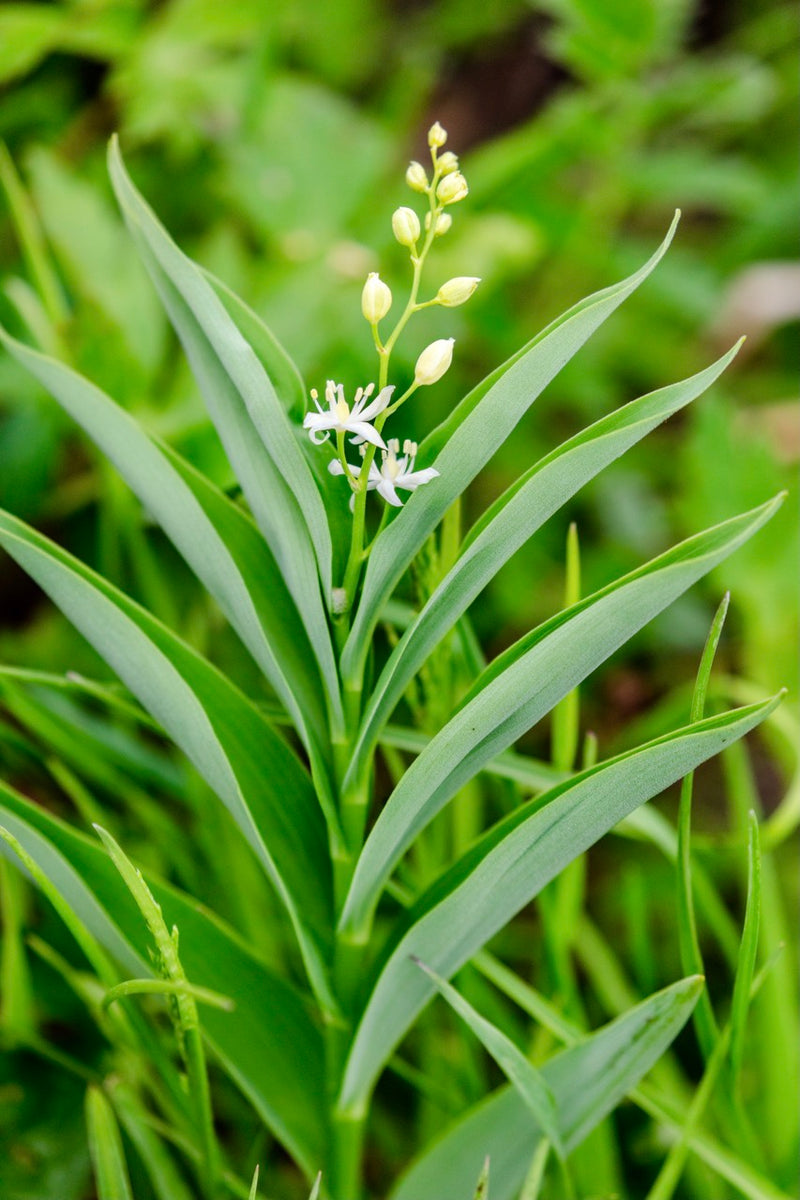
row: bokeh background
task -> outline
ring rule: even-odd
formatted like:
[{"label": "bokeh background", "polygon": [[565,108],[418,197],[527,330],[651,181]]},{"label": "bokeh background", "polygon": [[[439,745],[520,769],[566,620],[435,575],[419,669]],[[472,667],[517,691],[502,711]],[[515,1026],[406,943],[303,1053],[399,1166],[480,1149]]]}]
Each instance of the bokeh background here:
[{"label": "bokeh background", "polygon": [[[797,262],[797,13],[781,0],[336,0],[235,0],[67,0],[0,8],[0,213],[0,317],[14,332],[71,362],[226,487],[231,476],[160,306],[122,227],[105,175],[106,140],[118,130],[131,174],[181,246],[251,302],[288,349],[311,387],[332,376],[354,386],[374,376],[374,351],[358,300],[366,271],[379,269],[397,295],[407,286],[407,259],[391,237],[390,213],[410,198],[402,178],[408,158],[425,156],[425,129],[437,118],[447,129],[472,189],[431,262],[432,287],[459,273],[483,277],[469,305],[419,318],[396,352],[397,383],[411,374],[418,351],[434,337],[457,337],[455,365],[440,384],[420,395],[410,420],[424,434],[474,384],[571,303],[633,271],[660,241],[677,206],[684,212],[676,240],[663,264],[547,389],[468,497],[468,521],[532,462],[579,428],[630,399],[699,370],[746,332],[749,341],[715,388],[590,485],[512,561],[472,611],[490,655],[561,606],[566,522],[578,522],[585,591],[591,591],[695,531],[789,489],[782,512],[747,546],[636,638],[584,689],[584,718],[607,754],[685,717],[691,678],[714,610],[727,587],[733,599],[719,666],[743,688],[797,690],[797,486],[800,422],[796,400],[800,271]],[[118,582],[221,663],[235,654],[218,619],[117,479],[35,383],[5,356],[0,359],[0,505],[29,520]],[[105,677],[108,671],[6,558],[0,564],[0,662]],[[56,726],[37,724],[13,687],[0,682],[0,768],[18,776],[30,746],[50,747]],[[766,743],[756,746],[756,774],[766,812],[781,803],[792,758]],[[657,982],[639,930],[628,930],[643,988]],[[35,1195],[71,1198],[63,1141],[61,1171]],[[697,822],[712,836],[725,815],[713,805],[713,791]],[[138,851],[176,874],[170,854],[144,843]],[[624,876],[632,898],[645,876]],[[529,745],[546,749],[546,733],[537,731]],[[76,1163],[85,1151],[76,1123]],[[127,846],[137,852],[135,820]]]}]

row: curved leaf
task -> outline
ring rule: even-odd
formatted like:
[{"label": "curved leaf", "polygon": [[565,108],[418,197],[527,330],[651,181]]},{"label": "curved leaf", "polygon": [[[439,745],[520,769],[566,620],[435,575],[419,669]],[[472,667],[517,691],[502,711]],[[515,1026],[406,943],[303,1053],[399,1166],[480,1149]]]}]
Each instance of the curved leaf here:
[{"label": "curved leaf", "polygon": [[366,571],[361,601],[342,656],[343,678],[359,678],[372,635],[383,605],[415,555],[450,506],[502,444],[540,393],[607,317],[648,277],[668,248],[679,218],[677,213],[665,239],[650,260],[628,278],[581,301],[549,325],[515,355],[478,385],[422,444],[419,459],[427,464],[434,460],[439,476],[432,485],[415,491],[375,542]]},{"label": "curved leaf", "polygon": [[113,186],[128,227],[181,340],[202,391],[211,416],[255,518],[275,556],[303,620],[320,665],[336,719],[340,718],[339,687],[327,618],[320,593],[319,579],[326,597],[331,593],[331,539],[321,496],[284,409],[263,366],[228,315],[215,290],[192,261],[179,250],[132,183],[125,168],[115,139],[109,147],[109,169]]},{"label": "curved leaf", "polygon": [[102,1091],[91,1085],[87,1091],[85,1107],[89,1147],[97,1189],[98,1200],[134,1200],[132,1192],[119,1130],[112,1108]]},{"label": "curved leaf", "polygon": [[[702,986],[702,979],[687,978],[655,994],[585,1040],[552,1058],[540,1071],[554,1097],[562,1141],[568,1150],[577,1146],[642,1078],[667,1048],[688,1019]],[[390,1200],[441,1200],[442,1196],[467,1198],[480,1165],[487,1155],[491,1160],[492,1200],[512,1200],[519,1190],[543,1133],[514,1089],[505,1087],[470,1111],[412,1165],[391,1193]]]},{"label": "curved leaf", "polygon": [[[319,1029],[312,1021],[302,996],[257,958],[229,928],[190,897],[144,873],[148,883],[169,924],[180,928],[182,962],[193,983],[227,995],[236,1003],[233,1015],[209,1008],[203,1010],[203,1033],[221,1063],[252,1103],[266,1124],[312,1176],[326,1152],[324,1049]],[[91,935],[112,955],[126,974],[139,975],[150,973],[148,933],[129,891],[101,847],[0,782],[0,818],[42,868]],[[0,843],[0,853],[12,856],[4,843]]]},{"label": "curved leaf", "polygon": [[292,752],[255,707],[227,678],[134,602],[47,539],[11,515],[0,513],[0,544],[34,578],[185,753],[231,813],[265,869],[290,914],[315,988],[328,1003],[325,965],[331,934],[331,893],[330,864],[324,821],[310,779]]},{"label": "curved leaf", "polygon": [[350,777],[358,777],[379,733],[414,675],[437,645],[499,569],[570,496],[664,420],[692,401],[714,382],[738,351],[739,343],[716,362],[691,378],[655,391],[606,416],[572,438],[537,463],[492,505],[470,532],[455,563],[396,646],[379,677],[363,719],[350,770]]},{"label": "curved leaf", "polygon": [[303,733],[309,721],[318,741],[323,738],[323,712],[319,703],[319,677],[309,659],[310,647],[293,603],[268,546],[245,513],[172,450],[161,445],[107,395],[71,369],[13,339],[0,326],[0,339],[8,351],[42,383],[71,417],[82,426],[124,478],[216,600]]},{"label": "curved leaf", "polygon": [[586,771],[523,806],[490,831],[425,894],[409,912],[380,972],[359,1024],[347,1064],[340,1099],[343,1111],[360,1106],[389,1056],[432,995],[433,986],[409,959],[413,954],[446,980],[456,971],[574,858],[584,851],[633,810],[759,724],[778,704],[780,697],[768,702],[743,708],[687,727]]},{"label": "curved leaf", "polygon": [[488,666],[456,715],[440,731],[408,769],[381,812],[362,850],[340,922],[343,928],[363,928],[394,865],[424,827],[459,789],[499,752],[507,748],[633,634],[756,531],[769,518],[783,499],[779,498],[695,536],[544,623]]}]

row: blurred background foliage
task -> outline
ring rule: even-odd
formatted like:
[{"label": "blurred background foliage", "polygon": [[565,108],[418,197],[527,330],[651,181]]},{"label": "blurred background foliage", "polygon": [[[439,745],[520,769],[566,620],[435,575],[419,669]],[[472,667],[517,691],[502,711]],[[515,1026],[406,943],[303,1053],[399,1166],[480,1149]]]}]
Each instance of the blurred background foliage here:
[{"label": "blurred background foliage", "polygon": [[[797,688],[797,467],[800,439],[796,392],[800,273],[795,258],[797,56],[795,6],[776,0],[437,0],[269,0],[65,0],[61,3],[3,3],[0,11],[0,228],[0,317],[14,331],[70,362],[225,486],[231,477],[190,375],[114,208],[105,174],[106,139],[117,129],[136,181],[182,247],[251,303],[290,351],[310,387],[335,376],[352,387],[373,377],[374,351],[358,300],[366,271],[379,269],[397,294],[407,286],[405,255],[391,237],[390,212],[410,199],[402,178],[407,159],[425,155],[425,129],[436,118],[447,128],[472,190],[432,260],[431,287],[458,273],[480,275],[484,282],[467,307],[426,313],[394,353],[400,385],[428,340],[456,336],[454,369],[417,403],[410,419],[422,434],[483,376],[567,306],[635,269],[660,240],[677,206],[684,212],[676,243],[656,273],[550,386],[468,499],[469,521],[535,459],[590,421],[636,396],[695,372],[745,332],[749,340],[725,378],[682,415],[633,450],[567,507],[581,532],[584,590],[593,590],[687,534],[790,488],[790,498],[777,518],[729,563],[635,639],[585,690],[585,718],[606,753],[688,712],[687,684],[722,590],[734,592],[722,667],[764,689]],[[0,362],[0,505],[30,520],[130,591],[229,670],[248,670],[215,614],[109,468],[32,380],[5,356]],[[81,780],[107,799],[126,794],[125,847],[225,908],[224,836],[185,770],[51,693],[32,694],[0,678],[2,769],[38,794],[58,785],[89,821],[92,801]],[[490,654],[561,606],[565,527],[559,518],[523,549],[472,611]],[[0,566],[0,662],[105,677],[106,669],[5,558]],[[44,1104],[14,1119],[62,1137],[58,1179],[41,1177],[37,1196],[81,1196],[82,1135],[71,1133],[69,1088],[57,1072]],[[642,892],[644,875],[632,865],[618,897],[598,873],[598,909],[609,905],[645,989],[679,974],[677,960],[653,962],[640,929],[628,928],[619,906]],[[198,885],[196,863],[184,862],[154,793],[200,812],[212,872]],[[767,810],[781,800],[790,755],[765,745],[755,772]],[[50,981],[53,1013],[71,1011],[64,988]],[[714,809],[697,817],[710,835],[727,817]],[[73,1038],[88,1037],[73,999]],[[45,939],[64,943],[50,918]],[[652,912],[654,930],[669,914]]]}]

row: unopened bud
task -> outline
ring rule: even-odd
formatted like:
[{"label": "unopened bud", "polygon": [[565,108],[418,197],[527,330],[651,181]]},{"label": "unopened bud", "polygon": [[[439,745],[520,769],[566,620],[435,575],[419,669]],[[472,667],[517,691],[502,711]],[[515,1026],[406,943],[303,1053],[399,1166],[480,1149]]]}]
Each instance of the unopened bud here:
[{"label": "unopened bud", "polygon": [[439,303],[448,307],[458,306],[466,302],[474,293],[480,281],[480,277],[455,277],[448,281],[439,288],[436,298]]},{"label": "unopened bud", "polygon": [[394,213],[392,217],[392,227],[395,237],[400,244],[407,247],[413,246],[420,237],[420,223],[417,214],[410,208],[401,205]]},{"label": "unopened bud", "polygon": [[452,173],[458,170],[459,166],[458,156],[450,150],[438,157],[437,162],[440,172],[444,176]]},{"label": "unopened bud", "polygon": [[428,143],[431,148],[438,148],[444,145],[447,140],[447,133],[437,120],[430,128],[428,134]]},{"label": "unopened bud", "polygon": [[452,362],[454,338],[434,340],[420,355],[415,365],[415,384],[420,385],[430,385],[436,383],[445,374]]},{"label": "unopened bud", "polygon": [[382,281],[377,273],[369,273],[362,292],[361,303],[363,316],[372,324],[376,324],[387,314],[391,306],[392,300],[392,295],[389,287]]},{"label": "unopened bud", "polygon": [[439,183],[437,189],[437,195],[442,204],[452,204],[465,198],[469,190],[466,180],[461,172],[457,171],[444,177]]},{"label": "unopened bud", "polygon": [[416,161],[412,161],[409,165],[405,177],[406,183],[415,191],[423,193],[428,190],[429,183],[426,171],[422,165]]},{"label": "unopened bud", "polygon": [[[452,218],[450,214],[446,213],[440,213],[437,217],[434,232],[435,237],[443,236],[452,227]],[[425,229],[429,232],[431,225],[431,214],[430,212],[425,215]]]}]

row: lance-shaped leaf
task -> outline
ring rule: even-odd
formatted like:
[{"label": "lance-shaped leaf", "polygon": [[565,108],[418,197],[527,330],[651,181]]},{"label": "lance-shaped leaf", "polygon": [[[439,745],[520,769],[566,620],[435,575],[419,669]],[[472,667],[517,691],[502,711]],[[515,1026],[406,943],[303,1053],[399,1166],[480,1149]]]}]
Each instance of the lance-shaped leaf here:
[{"label": "lance-shaped leaf", "polygon": [[302,617],[319,662],[337,718],[339,714],[339,688],[326,614],[320,591],[320,578],[326,598],[331,590],[331,540],[322,499],[286,413],[259,358],[242,335],[213,288],[198,267],[179,250],[129,179],[115,139],[109,150],[109,172],[124,218],[186,351],[207,406],[256,521],[275,555]]},{"label": "lance-shaped leaf", "polygon": [[420,461],[434,463],[440,475],[432,484],[413,493],[376,542],[369,559],[361,601],[341,660],[344,678],[359,677],[381,609],[411,561],[447,511],[509,435],[539,394],[608,316],[648,277],[668,248],[678,220],[677,212],[668,234],[654,255],[632,276],[579,302],[557,319],[467,395],[444,422],[421,444]]},{"label": "lance-shaped leaf", "polygon": [[[326,1151],[324,1048],[318,1026],[312,1021],[304,997],[253,955],[238,936],[194,899],[146,874],[146,879],[169,924],[180,928],[182,962],[193,983],[226,994],[236,1006],[233,1013],[204,1007],[202,1017],[203,1033],[221,1065],[247,1096],[268,1127],[312,1177]],[[73,829],[0,782],[0,822],[19,840],[91,935],[110,953],[125,975],[140,976],[153,973],[149,956],[150,938],[136,906],[115,867],[98,843]],[[0,853],[16,861],[12,851],[0,840]]]},{"label": "lance-shaped leaf", "polygon": [[361,853],[341,919],[342,928],[364,930],[382,888],[400,857],[449,799],[493,757],[508,747],[640,628],[753,534],[772,514],[783,498],[779,498],[693,537],[546,622],[493,662],[479,679],[471,696],[410,766],[380,814]]},{"label": "lance-shaped leaf", "polygon": [[315,988],[324,997],[327,991],[325,966],[331,930],[330,864],[324,820],[307,772],[255,706],[221,673],[147,612],[95,573],[15,517],[0,512],[0,544],[34,578],[190,759],[231,813],[265,869],[290,914]]},{"label": "lance-shaped leaf", "polygon": [[680,730],[584,772],[521,807],[493,829],[460,860],[411,909],[384,960],[358,1026],[344,1076],[340,1104],[344,1112],[360,1108],[381,1069],[433,992],[433,986],[409,959],[414,955],[447,980],[552,879],[567,865],[636,808],[756,726],[774,709],[780,698],[739,709]]},{"label": "lance-shaped leaf", "polygon": [[[573,1149],[589,1134],[649,1070],[673,1040],[688,1019],[703,985],[702,978],[687,978],[655,994],[614,1021],[546,1063],[541,1072],[554,1097],[561,1137],[567,1150]],[[515,1089],[505,1087],[470,1111],[412,1165],[391,1193],[390,1200],[441,1200],[442,1196],[467,1198],[484,1157],[490,1157],[492,1172],[492,1200],[512,1200],[522,1185],[532,1157],[544,1135]]]},{"label": "lance-shaped leaf", "polygon": [[318,742],[323,738],[323,712],[319,703],[320,679],[311,659],[309,642],[271,551],[248,516],[173,450],[159,444],[131,416],[102,391],[68,367],[23,345],[0,328],[0,340],[14,357],[33,374],[108,457],[217,602],[269,680],[302,733],[310,725]]},{"label": "lance-shaped leaf", "polygon": [[562,1158],[564,1151],[553,1094],[541,1074],[525,1057],[516,1045],[499,1029],[475,1010],[458,991],[420,960],[413,958],[416,965],[426,972],[436,988],[478,1038],[512,1084],[533,1116],[536,1123]]},{"label": "lance-shaped leaf", "polygon": [[458,559],[393,650],[373,691],[362,725],[350,768],[351,779],[361,771],[382,728],[413,677],[437,645],[495,574],[538,528],[582,486],[672,414],[684,407],[710,386],[737,353],[738,344],[715,363],[690,378],[648,394],[597,421],[539,461],[496,501],[469,533]]}]

